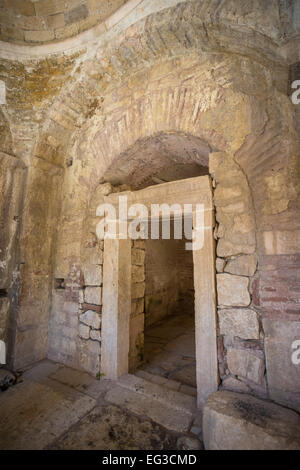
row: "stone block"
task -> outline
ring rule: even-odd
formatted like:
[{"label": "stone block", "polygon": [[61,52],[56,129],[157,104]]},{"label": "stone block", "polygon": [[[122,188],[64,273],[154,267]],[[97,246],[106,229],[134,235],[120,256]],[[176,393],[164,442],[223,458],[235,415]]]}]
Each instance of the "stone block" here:
[{"label": "stone block", "polygon": [[92,330],[94,329],[90,330],[90,338],[95,341],[101,342],[101,335],[99,330]]},{"label": "stone block", "polygon": [[135,265],[144,265],[145,257],[145,250],[133,248],[132,251],[131,256],[132,254],[132,264]]},{"label": "stone block", "polygon": [[131,315],[134,316],[138,315],[139,314],[144,312],[144,298],[139,298],[141,299],[134,299],[131,303]]},{"label": "stone block", "polygon": [[143,282],[138,282],[140,283],[136,283],[132,284],[132,299],[136,299],[143,298],[145,294],[145,283]]},{"label": "stone block", "polygon": [[[56,39],[63,39],[67,38],[72,37],[78,34],[78,27],[77,23],[72,23],[74,24],[67,25],[61,28],[57,28],[55,31],[55,35]],[[74,127],[75,126],[70,126],[70,129],[73,129]],[[65,122],[64,123],[66,127],[68,127]]]},{"label": "stone block", "polygon": [[5,41],[8,40],[24,41],[24,32],[21,30],[20,29],[8,26],[1,26],[1,39]]},{"label": "stone block", "polygon": [[300,450],[300,417],[292,411],[272,403],[255,398],[246,394],[242,394],[225,391],[220,391],[210,395],[205,405],[203,413],[203,433],[204,445],[206,450]]},{"label": "stone block", "polygon": [[251,301],[248,289],[249,285],[249,279],[245,277],[227,274],[217,274],[217,284],[218,304],[221,306],[249,306]]},{"label": "stone block", "polygon": [[5,7],[12,8],[16,14],[30,17],[35,15],[34,3],[28,0],[6,0],[5,3]]},{"label": "stone block", "polygon": [[93,328],[97,330],[100,329],[101,323],[101,318],[99,314],[93,311],[89,310],[84,313],[80,315],[80,321],[86,325]]},{"label": "stone block", "polygon": [[47,26],[52,29],[60,28],[64,26],[65,25],[64,14],[62,13],[57,13],[59,14],[52,15],[47,17],[46,22],[47,20]]},{"label": "stone block", "polygon": [[222,381],[222,387],[227,390],[239,393],[248,393],[250,392],[250,388],[248,387],[246,383],[242,382],[242,381],[230,376],[226,376]]},{"label": "stone block", "polygon": [[143,240],[134,240],[133,243],[134,248],[141,249],[141,250],[145,250],[145,241]]},{"label": "stone block", "polygon": [[85,286],[101,286],[102,282],[102,266],[94,265],[88,265],[83,267],[84,283]]},{"label": "stone block", "polygon": [[226,262],[225,260],[221,258],[217,258],[216,261],[216,269],[218,273],[223,273],[224,271],[224,267],[225,269]]},{"label": "stone block", "polygon": [[100,246],[92,247],[87,246],[89,247],[84,247],[82,250],[81,257],[82,263],[85,265],[102,265],[103,263],[103,251],[98,247]]},{"label": "stone block", "polygon": [[256,312],[250,309],[223,309],[225,310],[220,310],[218,314],[219,318],[219,322],[220,334],[223,335],[236,336],[240,338],[247,339],[259,339],[259,333],[260,335],[258,317]]},{"label": "stone block", "polygon": [[217,207],[226,205],[230,204],[230,202],[234,203],[238,201],[240,201],[242,194],[242,188],[233,185],[226,187],[219,185],[218,185],[214,193],[214,198],[215,204]]},{"label": "stone block", "polygon": [[231,374],[251,381],[259,384],[263,384],[264,372],[265,368],[264,359],[263,353],[260,351],[256,351],[241,349],[228,348],[227,353],[227,363],[229,370]]},{"label": "stone block", "polygon": [[89,339],[90,333],[90,327],[82,323],[80,323],[79,326],[79,336],[84,339]]},{"label": "stone block", "polygon": [[15,17],[14,20],[15,26],[17,26],[22,29],[27,30],[43,30],[43,19],[35,16],[33,17],[23,16],[19,16],[21,17]]},{"label": "stone block", "polygon": [[45,42],[50,41],[54,39],[54,32],[48,30],[38,31],[34,30],[36,31],[25,31],[24,33],[25,37],[25,41],[30,42]]},{"label": "stone block", "polygon": [[65,22],[67,25],[73,23],[77,22],[86,18],[87,18],[88,14],[89,14],[88,9],[86,5],[82,4],[71,10],[65,12],[64,16],[65,18]]},{"label": "stone block", "polygon": [[254,253],[253,255],[243,255],[228,261],[225,268],[225,272],[228,273],[238,275],[250,276],[250,277],[254,275],[256,270],[257,264],[257,257]]},{"label": "stone block", "polygon": [[101,350],[100,343],[97,341],[89,340],[85,340],[81,339],[78,346],[79,348],[79,362],[81,367],[88,372],[95,376],[100,370],[100,356]]},{"label": "stone block", "polygon": [[142,266],[140,266],[132,265],[132,282],[135,283],[143,282],[145,279],[145,272],[143,264]]},{"label": "stone block", "polygon": [[295,342],[300,340],[300,321],[288,321],[284,319],[278,320],[265,318],[263,321],[263,326],[265,334],[265,344],[266,364],[268,384],[270,396],[273,400],[296,409],[300,412],[300,363],[298,363],[300,358],[300,348],[295,347]]},{"label": "stone block", "polygon": [[231,240],[225,239],[226,238],[218,240],[217,247],[217,256],[222,257],[236,256],[242,253],[245,254],[253,254],[255,251],[255,244],[253,243],[249,243],[245,244],[237,243]]},{"label": "stone block", "polygon": [[102,291],[101,287],[86,287],[84,295],[85,298],[85,302],[89,304],[100,305],[102,304]]},{"label": "stone block", "polygon": [[62,12],[65,10],[65,0],[40,0],[39,2],[35,2],[35,10],[37,15],[40,16],[47,16]]}]

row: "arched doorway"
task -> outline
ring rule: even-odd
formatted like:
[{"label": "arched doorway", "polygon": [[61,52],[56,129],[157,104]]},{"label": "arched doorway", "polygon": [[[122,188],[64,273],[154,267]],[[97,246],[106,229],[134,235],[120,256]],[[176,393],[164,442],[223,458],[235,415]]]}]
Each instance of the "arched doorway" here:
[{"label": "arched doorway", "polygon": [[[196,377],[198,406],[202,405],[209,394],[218,388],[215,275],[215,260],[213,230],[214,226],[214,216],[211,183],[207,168],[209,147],[199,139],[186,137],[182,135],[171,134],[154,139],[148,139],[135,145],[132,154],[128,152],[110,167],[102,180],[116,184],[127,184],[131,182],[135,191],[115,192],[104,198],[105,204],[111,204],[116,210],[116,226],[120,228],[119,206],[120,198],[126,198],[127,209],[141,204],[147,210],[147,214],[151,214],[153,204],[161,207],[166,205],[173,210],[172,216],[177,219],[176,208],[182,208],[186,217],[193,221],[193,238],[196,239],[196,232],[204,238],[201,246],[192,250],[189,255],[194,295],[192,310],[194,316]],[[145,328],[149,322],[147,316],[150,312],[145,291],[145,270],[145,256],[142,263],[136,260],[139,251],[151,243],[151,249],[155,251],[158,247],[148,232],[149,238],[133,240],[123,234],[115,239],[106,238],[104,242],[101,370],[106,378],[115,379],[137,367],[144,357],[144,340],[139,341],[145,334]],[[172,251],[175,245],[182,251],[185,241],[181,239],[181,247],[171,237],[163,243]],[[197,224],[195,211],[198,206],[202,207],[202,234]],[[170,292],[169,301],[175,301],[176,294]],[[169,269],[175,269],[173,264]],[[168,310],[168,304],[163,307]]]}]

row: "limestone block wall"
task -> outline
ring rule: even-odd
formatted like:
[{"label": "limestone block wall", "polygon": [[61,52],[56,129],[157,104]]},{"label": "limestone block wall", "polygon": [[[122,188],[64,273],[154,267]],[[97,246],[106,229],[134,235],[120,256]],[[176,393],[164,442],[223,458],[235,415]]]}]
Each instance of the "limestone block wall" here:
[{"label": "limestone block wall", "polygon": [[[179,240],[174,239],[172,233],[169,240],[154,240],[148,239],[145,244],[146,248],[145,267],[146,280],[145,303],[145,327],[149,326],[164,318],[177,312],[182,312],[193,313],[194,309],[193,261],[192,252],[185,249],[185,239]],[[173,222],[171,222],[171,229],[173,226]]]},{"label": "limestone block wall", "polygon": [[100,23],[104,33],[106,29],[105,20],[129,0],[2,0],[0,4],[0,23],[1,29],[0,40],[17,43],[34,44],[40,44],[58,41],[75,36],[89,29]]},{"label": "limestone block wall", "polygon": [[219,370],[221,382],[223,388],[242,392],[253,393],[263,397],[267,397],[266,378],[266,368],[264,350],[264,336],[261,319],[252,299],[252,286],[257,269],[257,253],[255,220],[251,192],[246,177],[230,155],[218,152],[210,155],[210,171],[214,180],[214,197],[217,225],[215,235],[217,240],[216,257],[217,298],[218,302],[218,348]]},{"label": "limestone block wall", "polygon": [[[87,212],[84,220],[83,237],[80,241],[80,258],[69,264],[66,278],[56,277],[56,282],[52,294],[52,311],[49,330],[48,356],[52,359],[87,371],[95,376],[100,373],[101,347],[101,324],[102,302],[103,244],[96,236],[96,225],[98,221],[95,216],[97,206],[101,201],[106,188],[100,185],[98,194],[94,201],[93,207]],[[64,265],[57,267],[56,276],[63,274],[65,269]]]}]

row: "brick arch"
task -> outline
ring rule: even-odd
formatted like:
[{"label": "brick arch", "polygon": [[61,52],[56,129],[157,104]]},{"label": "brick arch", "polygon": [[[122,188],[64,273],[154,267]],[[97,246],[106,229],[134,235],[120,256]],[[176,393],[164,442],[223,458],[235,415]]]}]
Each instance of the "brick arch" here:
[{"label": "brick arch", "polygon": [[[236,54],[245,54],[247,49],[247,56],[276,70],[274,77],[277,86],[285,86],[281,83],[285,64],[280,58],[272,40],[272,34],[281,35],[276,15],[271,17],[270,23],[274,22],[274,32],[267,21],[268,39],[266,48],[266,36],[261,34],[260,27],[256,25],[257,31],[253,35],[253,25],[248,22],[248,11],[244,11],[242,3],[232,17],[230,4],[225,4],[217,8],[214,0],[208,0],[201,4],[196,1],[185,1],[157,13],[151,13],[124,29],[121,26],[118,34],[112,34],[112,38],[100,40],[85,51],[80,49],[76,53],[76,64],[72,70],[72,78],[66,86],[60,83],[62,90],[53,102],[43,124],[36,151],[46,154],[46,158],[62,165],[64,165],[63,156],[68,150],[67,142],[73,141],[73,137],[86,121],[103,110],[102,100],[110,91],[128,79],[131,75],[150,67],[155,63],[172,57],[177,58],[196,53],[199,62],[204,62],[207,53],[220,55],[229,52],[234,63]],[[246,25],[241,32],[236,26],[244,16]],[[62,136],[57,145],[52,144],[54,134]],[[212,77],[221,72],[216,62]],[[224,41],[225,47],[220,48],[220,41]],[[235,39],[233,48],[232,38],[234,34]]]},{"label": "brick arch", "polygon": [[[223,83],[233,81],[234,70],[230,70],[230,60],[226,55],[218,56],[213,55],[199,65],[195,54],[179,58],[166,60],[163,65],[159,60],[149,68],[147,67],[126,79],[124,86],[116,85],[114,89],[108,91],[101,105],[101,112],[97,113],[85,122],[77,134],[72,153],[75,161],[83,162],[85,168],[83,181],[89,179],[88,186],[94,188],[104,176],[108,168],[119,158],[126,158],[126,154],[139,142],[161,135],[176,135],[186,139],[202,141],[212,151],[232,151],[239,148],[247,134],[250,133],[254,124],[249,117],[251,110],[255,105],[247,95],[236,90],[231,86],[223,86]],[[206,72],[218,62],[218,68],[213,77]],[[230,114],[230,122],[228,126],[224,121]],[[234,100],[235,106],[230,106],[230,100]]]}]

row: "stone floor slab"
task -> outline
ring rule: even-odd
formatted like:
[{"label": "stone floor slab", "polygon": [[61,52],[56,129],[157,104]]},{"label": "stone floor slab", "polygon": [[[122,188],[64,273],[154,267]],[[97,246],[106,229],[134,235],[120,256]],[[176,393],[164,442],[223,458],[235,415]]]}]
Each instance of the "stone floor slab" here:
[{"label": "stone floor slab", "polygon": [[138,416],[135,416],[123,409],[111,405],[104,407],[96,407],[80,421],[49,447],[50,449],[85,450],[141,450],[173,450],[177,448],[176,437],[174,434],[167,431],[157,424]]},{"label": "stone floor slab", "polygon": [[6,391],[0,402],[0,420],[1,424],[0,433],[0,448],[5,450],[14,449],[42,449],[48,445],[93,408],[96,404],[95,400],[85,395],[49,380],[43,379],[48,383],[28,382],[19,384]]}]

